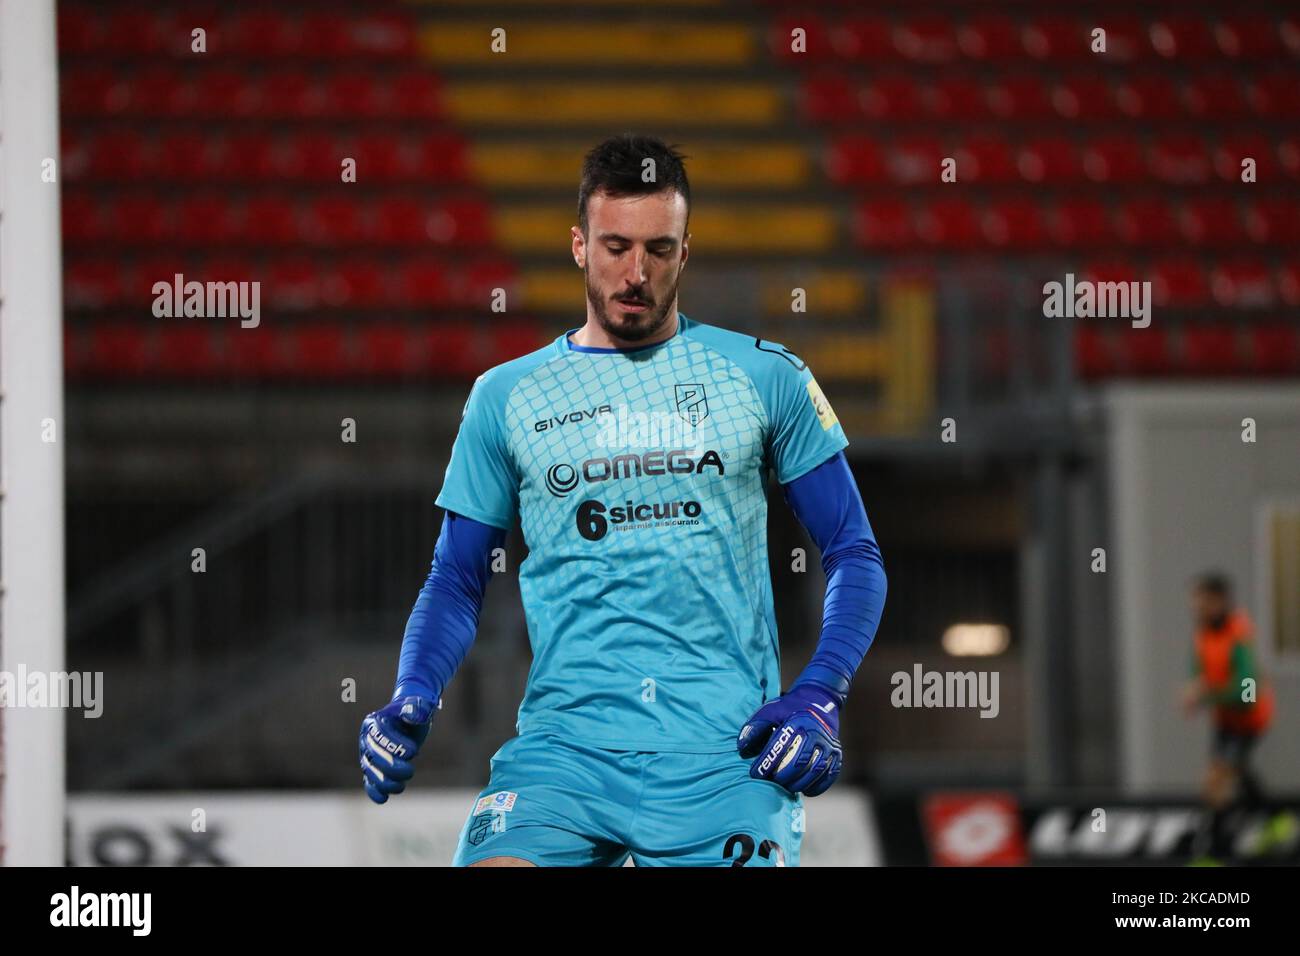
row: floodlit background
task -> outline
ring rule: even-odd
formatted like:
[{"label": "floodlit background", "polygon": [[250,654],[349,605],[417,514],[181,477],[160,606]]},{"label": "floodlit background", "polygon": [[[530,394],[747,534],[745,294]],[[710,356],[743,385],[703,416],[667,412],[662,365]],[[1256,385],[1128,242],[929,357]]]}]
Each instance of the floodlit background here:
[{"label": "floodlit background", "polygon": [[[510,736],[531,658],[514,574],[526,546],[511,532],[508,571],[492,581],[475,646],[449,689],[409,792],[378,809],[363,798],[355,754],[360,718],[389,698],[405,621],[426,574],[442,513],[433,504],[473,377],[584,323],[583,282],[568,252],[582,154],[603,137],[627,130],[658,135],[683,148],[693,189],[691,260],[680,287],[684,314],[783,343],[808,361],[836,411],[890,581],[885,616],[844,711],[845,772],[831,794],[809,802],[804,863],[1183,862],[1189,855],[1209,725],[1178,710],[1193,635],[1186,582],[1209,567],[1231,574],[1278,692],[1277,718],[1255,758],[1269,796],[1282,805],[1300,795],[1300,20],[1291,5],[1174,2],[853,4],[676,0],[670,3],[145,2],[68,0],[53,4],[2,0],[3,306],[5,625],[0,664],[104,672],[102,717],[4,711],[3,838],[18,859],[62,860],[62,781],[14,773],[28,746],[65,740],[70,861],[445,863],[493,752]],[[773,487],[770,552],[785,676],[793,677],[814,650],[824,584],[814,548]],[[153,283],[185,279],[260,283],[260,320],[155,317]],[[920,670],[997,673],[998,711],[895,707],[892,675]],[[1044,316],[1045,282],[1149,281],[1151,319]],[[1103,839],[1080,839],[1097,807],[1121,821]],[[56,457],[35,423],[59,400]],[[182,840],[199,810],[209,839]],[[794,548],[809,548],[809,572],[791,571]]]}]

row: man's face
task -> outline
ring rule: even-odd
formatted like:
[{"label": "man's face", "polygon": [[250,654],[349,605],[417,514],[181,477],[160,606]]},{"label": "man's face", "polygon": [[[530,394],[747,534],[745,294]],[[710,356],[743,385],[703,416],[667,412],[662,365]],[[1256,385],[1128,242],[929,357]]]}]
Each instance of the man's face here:
[{"label": "man's face", "polygon": [[1221,595],[1198,588],[1193,591],[1193,606],[1195,615],[1200,626],[1216,626],[1220,623],[1227,610],[1226,603]]},{"label": "man's face", "polygon": [[588,233],[585,238],[577,227],[572,228],[574,258],[584,270],[588,301],[600,325],[611,338],[634,342],[652,338],[668,324],[670,310],[675,310],[680,275],[688,256],[687,207],[685,199],[674,190],[664,190],[654,194],[610,197],[599,191],[588,197]]}]

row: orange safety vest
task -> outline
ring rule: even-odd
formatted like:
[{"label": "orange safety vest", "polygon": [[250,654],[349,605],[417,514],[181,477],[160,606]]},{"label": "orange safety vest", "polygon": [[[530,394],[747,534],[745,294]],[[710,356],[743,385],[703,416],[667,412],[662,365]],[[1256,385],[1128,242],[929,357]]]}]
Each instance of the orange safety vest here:
[{"label": "orange safety vest", "polygon": [[[1253,629],[1249,618],[1243,610],[1238,609],[1229,614],[1223,626],[1219,629],[1203,628],[1196,634],[1195,647],[1203,682],[1211,691],[1220,692],[1226,689],[1232,677],[1232,653],[1237,644],[1253,642]],[[1257,682],[1257,695],[1254,703],[1215,704],[1215,723],[1226,729],[1242,733],[1260,733],[1270,724],[1274,707],[1273,692],[1260,673],[1250,674]]]}]

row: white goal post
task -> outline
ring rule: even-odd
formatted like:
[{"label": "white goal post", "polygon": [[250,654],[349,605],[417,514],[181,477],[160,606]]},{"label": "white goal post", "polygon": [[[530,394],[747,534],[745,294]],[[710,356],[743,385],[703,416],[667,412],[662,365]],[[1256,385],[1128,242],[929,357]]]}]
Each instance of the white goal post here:
[{"label": "white goal post", "polygon": [[[59,195],[61,181],[54,0],[0,0],[0,679],[17,672],[56,675],[64,670],[64,443],[68,432],[63,418],[61,269]],[[64,713],[56,706],[0,706],[0,861],[7,865],[62,865],[64,861],[65,769]]]}]

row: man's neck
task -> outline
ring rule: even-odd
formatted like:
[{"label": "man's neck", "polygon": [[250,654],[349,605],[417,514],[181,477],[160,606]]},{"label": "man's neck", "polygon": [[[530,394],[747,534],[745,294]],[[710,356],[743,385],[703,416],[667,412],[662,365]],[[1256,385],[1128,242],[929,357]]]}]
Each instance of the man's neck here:
[{"label": "man's neck", "polygon": [[675,305],[670,311],[670,317],[663,331],[652,338],[640,340],[627,340],[611,336],[589,312],[586,324],[571,334],[570,340],[574,345],[593,348],[637,348],[650,346],[666,340],[677,334],[679,323],[679,315]]}]

